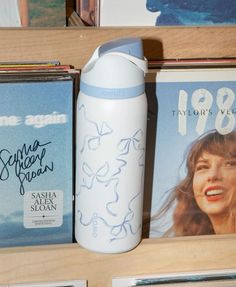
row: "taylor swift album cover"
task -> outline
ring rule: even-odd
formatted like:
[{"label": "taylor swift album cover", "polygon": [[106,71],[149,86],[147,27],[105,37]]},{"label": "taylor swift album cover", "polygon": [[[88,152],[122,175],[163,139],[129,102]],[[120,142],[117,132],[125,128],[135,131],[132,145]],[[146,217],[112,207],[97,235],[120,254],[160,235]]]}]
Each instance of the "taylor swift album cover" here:
[{"label": "taylor swift album cover", "polygon": [[[235,127],[236,119],[236,69],[232,67],[226,68],[211,67],[213,68],[163,69],[155,70],[156,81],[155,85],[156,101],[156,123],[155,146],[151,203],[151,214],[150,237],[199,235],[212,234],[224,234],[235,233],[236,229],[236,131]],[[149,112],[154,113],[154,109]]]}]

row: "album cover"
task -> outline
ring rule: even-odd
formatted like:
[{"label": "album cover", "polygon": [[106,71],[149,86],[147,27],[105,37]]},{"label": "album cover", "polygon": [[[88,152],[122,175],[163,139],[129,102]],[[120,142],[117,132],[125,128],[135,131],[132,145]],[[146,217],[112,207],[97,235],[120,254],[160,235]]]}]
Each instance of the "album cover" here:
[{"label": "album cover", "polygon": [[0,285],[0,287],[87,287],[87,280],[81,279],[80,280],[62,281],[46,282],[40,282],[34,283],[36,282],[21,284],[16,284]]},{"label": "album cover", "polygon": [[20,77],[20,72],[18,76],[1,76],[0,89],[0,135],[1,139],[0,150],[0,247],[4,247],[34,245],[64,243],[69,243],[73,241],[73,120],[74,82],[73,77],[67,74],[58,76],[54,75],[24,76]]},{"label": "album cover", "polygon": [[5,0],[0,0],[0,27],[55,27],[61,27],[66,26],[66,0]]},{"label": "album cover", "polygon": [[228,25],[236,25],[236,20],[235,16],[236,10],[236,2],[232,0],[225,1],[217,0],[207,1],[201,0],[197,1],[191,0],[187,1],[177,0],[121,0],[100,0],[100,26],[177,26],[205,26]]},{"label": "album cover", "polygon": [[231,0],[226,1],[216,0],[208,1],[200,0],[196,1],[192,0],[187,1],[177,0],[146,0],[146,6],[148,11],[152,12],[159,11],[160,15],[156,19],[155,26],[170,26],[172,25],[199,26],[226,25],[235,25],[236,21],[235,17],[236,5],[235,1]]},{"label": "album cover", "polygon": [[143,276],[139,275],[135,276],[117,277],[112,279],[112,287],[121,287],[150,286],[177,287],[227,287],[234,287],[236,284],[236,274],[234,269],[225,269],[220,270],[203,271],[189,272],[170,273],[156,274],[152,274]]},{"label": "album cover", "polygon": [[235,99],[236,93],[236,68],[230,66],[226,68],[221,67],[199,68],[166,68],[154,69],[150,82],[147,83],[147,96],[152,98],[153,104],[149,106],[149,118],[153,123],[156,133],[152,135],[151,142],[155,142],[153,154],[153,178],[149,196],[149,201],[151,213],[149,237],[176,236],[189,236],[211,234],[227,234],[236,232],[235,218],[236,192],[236,132],[235,127],[236,105]]}]

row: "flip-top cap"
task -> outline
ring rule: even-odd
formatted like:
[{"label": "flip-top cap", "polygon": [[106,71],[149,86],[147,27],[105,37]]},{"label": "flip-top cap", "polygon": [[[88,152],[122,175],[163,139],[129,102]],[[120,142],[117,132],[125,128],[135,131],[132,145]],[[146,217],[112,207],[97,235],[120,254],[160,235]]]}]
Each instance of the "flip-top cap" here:
[{"label": "flip-top cap", "polygon": [[108,42],[101,46],[100,47],[98,52],[99,54],[99,56],[112,52],[119,52],[127,54],[138,58],[143,59],[143,47],[142,42],[140,38],[129,38],[125,39],[123,38],[117,40]]},{"label": "flip-top cap", "polygon": [[145,83],[144,76],[147,70],[147,60],[144,58],[143,53],[142,40],[139,38],[125,38],[121,39],[115,40],[106,43],[96,49],[93,55],[82,71],[80,79],[80,89],[84,94],[98,98],[117,99],[125,99],[139,96],[145,92]]}]

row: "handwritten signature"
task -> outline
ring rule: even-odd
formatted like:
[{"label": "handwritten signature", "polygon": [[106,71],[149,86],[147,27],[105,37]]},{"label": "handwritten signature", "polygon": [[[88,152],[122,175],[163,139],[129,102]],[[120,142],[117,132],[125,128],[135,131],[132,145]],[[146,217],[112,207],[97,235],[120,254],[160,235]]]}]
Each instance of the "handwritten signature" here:
[{"label": "handwritten signature", "polygon": [[[37,139],[33,143],[29,145],[25,144],[14,153],[11,153],[8,149],[4,149],[0,150],[0,180],[5,181],[9,178],[10,174],[10,167],[14,167],[15,176],[19,179],[20,185],[20,194],[24,196],[25,190],[24,183],[29,182],[47,172],[52,172],[54,167],[52,162],[49,164],[44,164],[45,156],[47,151],[45,147],[52,143],[51,142],[41,143]],[[34,170],[30,170],[34,167],[38,167]]]}]

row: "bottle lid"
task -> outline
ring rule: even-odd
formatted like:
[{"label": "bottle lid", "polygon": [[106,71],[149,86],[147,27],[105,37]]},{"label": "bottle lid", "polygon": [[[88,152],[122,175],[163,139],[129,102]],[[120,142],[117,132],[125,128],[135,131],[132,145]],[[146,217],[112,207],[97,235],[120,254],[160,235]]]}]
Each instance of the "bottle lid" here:
[{"label": "bottle lid", "polygon": [[136,97],[144,93],[145,89],[144,76],[147,70],[147,62],[143,55],[143,49],[142,40],[139,38],[123,38],[108,42],[97,48],[87,64],[82,70],[80,85],[80,90],[87,95],[99,98],[116,99],[122,99]]},{"label": "bottle lid", "polygon": [[119,52],[127,54],[138,58],[143,59],[143,49],[142,42],[140,38],[129,38],[125,39],[120,39],[116,40],[106,43],[100,47],[98,52],[99,54],[99,56],[112,52]]}]

